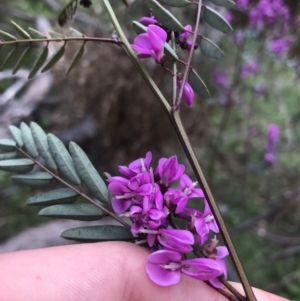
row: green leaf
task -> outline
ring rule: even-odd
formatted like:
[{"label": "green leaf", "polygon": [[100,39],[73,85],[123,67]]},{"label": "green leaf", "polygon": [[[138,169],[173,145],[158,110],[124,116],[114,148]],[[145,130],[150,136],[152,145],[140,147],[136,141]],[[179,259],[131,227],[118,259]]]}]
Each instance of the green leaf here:
[{"label": "green leaf", "polygon": [[98,208],[92,204],[60,204],[44,208],[38,213],[38,215],[48,217],[61,218],[77,220],[86,221],[93,221],[98,220],[107,215],[103,214],[102,210]]},{"label": "green leaf", "polygon": [[[164,51],[166,58],[167,62],[168,61],[174,62],[178,60],[178,57],[176,53],[171,46],[167,43],[165,43],[164,46]],[[132,27],[134,31],[138,34],[144,33],[147,31],[146,27],[142,24],[136,21],[133,21],[132,23]]]},{"label": "green leaf", "polygon": [[223,51],[215,44],[207,38],[201,37],[200,44],[200,48],[203,54],[211,58],[218,59],[222,58],[224,55]]},{"label": "green leaf", "polygon": [[25,61],[29,58],[30,54],[31,47],[29,45],[22,53],[19,59],[15,65],[13,69],[12,75],[13,73],[13,75],[17,73],[18,71],[22,66]]},{"label": "green leaf", "polygon": [[14,175],[10,177],[16,182],[22,185],[27,185],[33,187],[42,187],[51,184],[53,178],[49,173],[43,172],[35,172],[37,173],[20,174]]},{"label": "green leaf", "polygon": [[0,30],[0,36],[5,37],[3,38],[7,38],[5,39],[9,41],[16,40],[18,39],[14,36],[4,31]]},{"label": "green leaf", "polygon": [[190,4],[190,2],[185,0],[157,0],[161,3],[171,7],[184,7]]},{"label": "green leaf", "polygon": [[69,67],[66,73],[67,74],[72,70],[79,61],[84,53],[84,45],[82,45],[81,48],[78,49],[73,56]]},{"label": "green leaf", "polygon": [[45,65],[41,71],[41,73],[43,73],[47,71],[55,65],[61,58],[64,54],[65,50],[65,45],[64,45],[56,51],[49,59],[47,63]]},{"label": "green leaf", "polygon": [[29,155],[34,158],[38,157],[39,154],[35,143],[33,138],[31,130],[27,124],[23,122],[22,121],[20,128],[23,142]]},{"label": "green leaf", "polygon": [[31,37],[28,32],[27,32],[21,27],[16,23],[13,21],[10,22],[16,27],[16,28],[21,37],[25,39],[31,39]]},{"label": "green leaf", "polygon": [[53,190],[45,193],[39,194],[29,198],[26,202],[26,205],[41,205],[46,206],[50,205],[63,204],[67,204],[72,203],[76,200],[77,196],[76,192],[69,188],[61,188],[59,189]]},{"label": "green leaf", "polygon": [[74,37],[79,37],[80,38],[86,36],[84,34],[71,27],[69,29],[71,33],[71,36]]},{"label": "green leaf", "polygon": [[52,134],[48,134],[48,142],[50,151],[58,167],[63,174],[68,180],[74,184],[79,185],[81,182],[77,173],[74,166],[74,163],[69,153],[64,145],[57,137]]},{"label": "green leaf", "polygon": [[33,28],[29,27],[28,29],[33,33],[35,38],[40,39],[45,39],[47,38],[44,34]]},{"label": "green leaf", "polygon": [[48,53],[48,45],[46,45],[42,51],[41,51],[39,55],[35,61],[28,77],[30,79],[35,75],[44,64],[47,59]]},{"label": "green leaf", "polygon": [[51,38],[56,39],[63,39],[65,36],[60,33],[52,31],[49,31],[49,36],[50,34]]},{"label": "green leaf", "polygon": [[229,0],[208,0],[212,3],[217,6],[219,6],[227,8],[234,8],[236,5],[233,1]]},{"label": "green leaf", "polygon": [[189,83],[195,92],[205,98],[211,97],[210,96],[210,94],[205,84],[197,73],[193,68],[189,74],[188,79],[188,81]]},{"label": "green leaf", "polygon": [[69,146],[69,150],[71,155],[73,159],[76,170],[82,181],[86,186],[93,196],[104,202],[109,203],[109,193],[107,187],[105,183],[97,171],[92,164],[87,156],[79,146],[75,142],[70,142]]},{"label": "green leaf", "polygon": [[224,33],[228,33],[227,34],[232,32],[232,28],[230,24],[220,15],[217,12],[210,8],[206,6],[203,6],[204,10],[203,11],[203,17],[206,22],[212,27]]},{"label": "green leaf", "polygon": [[14,138],[16,142],[19,147],[22,147],[24,143],[23,144],[22,135],[20,129],[15,126],[11,125],[10,124],[9,129]]},{"label": "green leaf", "polygon": [[0,153],[0,160],[4,160],[13,159],[17,157],[17,152],[8,152],[6,153]]},{"label": "green leaf", "polygon": [[46,164],[51,170],[55,171],[57,170],[57,166],[50,152],[46,133],[43,130],[37,123],[31,121],[30,126],[33,138],[35,142],[37,149],[41,156],[44,160]]},{"label": "green leaf", "polygon": [[121,226],[109,225],[99,225],[101,226],[96,226],[80,227],[71,229],[64,231],[61,235],[62,238],[73,240],[85,242],[94,242],[107,241],[130,240],[133,236],[131,231],[126,228]]},{"label": "green leaf", "polygon": [[11,152],[16,150],[16,143],[15,141],[11,139],[6,139],[7,138],[3,139],[0,139],[0,151],[5,152]]},{"label": "green leaf", "polygon": [[32,170],[34,166],[34,162],[32,160],[23,158],[21,159],[16,159],[6,160],[0,161],[0,170],[11,172],[26,173],[31,171]]},{"label": "green leaf", "polygon": [[164,46],[164,51],[166,58],[167,61],[173,62],[178,61],[178,57],[176,53],[171,46],[167,43],[165,43]]},{"label": "green leaf", "polygon": [[180,22],[173,16],[171,12],[163,7],[160,3],[155,0],[143,0],[143,1],[152,11],[152,13],[159,22],[165,27],[170,30],[177,32],[183,31],[185,29],[184,28]]},{"label": "green leaf", "polygon": [[17,52],[17,47],[13,47],[15,48],[12,48],[3,62],[0,67],[0,72],[4,70],[9,68],[12,65],[16,58],[15,56]]}]

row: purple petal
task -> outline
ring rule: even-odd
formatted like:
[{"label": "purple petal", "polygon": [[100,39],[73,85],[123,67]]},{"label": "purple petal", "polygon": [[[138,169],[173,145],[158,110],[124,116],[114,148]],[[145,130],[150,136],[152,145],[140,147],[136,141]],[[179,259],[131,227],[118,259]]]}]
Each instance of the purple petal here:
[{"label": "purple petal", "polygon": [[117,195],[121,195],[125,193],[130,193],[131,191],[131,190],[119,182],[112,182],[108,185],[108,189],[112,194]]},{"label": "purple petal", "polygon": [[181,197],[179,203],[178,201],[177,206],[175,212],[177,214],[178,214],[185,210],[186,207],[188,202],[188,198],[186,197]]},{"label": "purple petal", "polygon": [[177,263],[181,262],[181,254],[177,252],[166,250],[160,250],[150,254],[147,258],[147,262],[157,264],[167,264],[170,262],[177,262]]},{"label": "purple petal", "polygon": [[140,58],[146,58],[153,57],[154,54],[152,50],[149,50],[133,44],[131,44],[131,47],[135,50],[137,51],[137,56]]},{"label": "purple petal", "polygon": [[148,195],[152,192],[152,189],[153,185],[151,184],[145,184],[141,186],[137,189],[135,191],[136,194],[139,195],[143,196]]},{"label": "purple petal", "polygon": [[147,241],[149,246],[152,247],[154,243],[156,238],[156,234],[148,234],[147,237]]},{"label": "purple petal", "polygon": [[209,282],[210,284],[216,288],[222,288],[225,286],[217,279],[219,278],[212,278],[214,279],[210,279]]},{"label": "purple petal", "polygon": [[184,260],[182,262],[182,272],[185,274],[197,279],[207,281],[205,280],[210,280],[222,275],[222,270],[219,264],[214,260],[206,258],[198,258],[194,259]]},{"label": "purple petal", "polygon": [[180,188],[182,191],[186,188],[188,188],[193,184],[192,180],[187,176],[189,175],[183,174],[180,179]]},{"label": "purple petal", "polygon": [[145,162],[145,165],[148,170],[150,169],[150,165],[152,158],[152,154],[149,150],[146,154],[144,162]]},{"label": "purple petal", "polygon": [[152,50],[152,46],[149,39],[148,33],[144,33],[139,35],[134,39],[134,44],[132,44],[140,47],[144,49]]},{"label": "purple petal", "polygon": [[122,213],[126,211],[130,206],[131,204],[131,200],[117,199],[113,198],[111,201],[112,205],[113,208],[116,213]]},{"label": "purple petal", "polygon": [[161,286],[167,286],[175,284],[179,282],[181,274],[179,269],[175,271],[167,270],[162,267],[159,265],[150,263],[146,263],[146,271],[150,279],[155,283]]},{"label": "purple petal", "polygon": [[128,178],[130,178],[136,175],[136,173],[131,170],[126,166],[118,166],[119,172]]},{"label": "purple petal", "polygon": [[147,26],[152,24],[156,24],[157,22],[154,17],[143,17],[141,18],[140,18],[139,22],[144,25]]},{"label": "purple petal", "polygon": [[204,198],[205,196],[202,189],[198,188],[194,188],[190,194],[187,196],[190,198]]},{"label": "purple petal", "polygon": [[160,38],[160,40],[164,43],[165,43],[167,39],[167,35],[166,31],[161,28],[161,27],[154,25],[149,25],[147,29],[148,34],[149,34],[149,30],[150,31]]},{"label": "purple petal", "polygon": [[217,255],[216,257],[217,259],[221,259],[227,256],[228,256],[229,253],[227,247],[223,246],[219,246],[221,247],[216,247],[217,251]]}]

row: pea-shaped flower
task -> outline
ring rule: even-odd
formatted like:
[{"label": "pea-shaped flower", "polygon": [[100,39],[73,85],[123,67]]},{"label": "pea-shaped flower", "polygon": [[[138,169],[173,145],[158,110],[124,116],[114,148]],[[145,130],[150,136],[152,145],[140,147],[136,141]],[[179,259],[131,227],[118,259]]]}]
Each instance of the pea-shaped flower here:
[{"label": "pea-shaped flower", "polygon": [[[191,107],[193,103],[194,99],[194,92],[191,86],[188,82],[185,82],[185,84],[183,90],[183,98],[188,106]],[[182,80],[177,80],[177,84],[179,88],[180,88],[182,84]]]},{"label": "pea-shaped flower", "polygon": [[165,58],[164,51],[164,45],[167,39],[167,34],[161,27],[154,25],[149,25],[147,28],[147,33],[139,34],[134,40],[134,44],[131,45],[133,49],[137,52],[137,56],[140,58],[146,58],[153,57],[157,63],[163,63]]}]

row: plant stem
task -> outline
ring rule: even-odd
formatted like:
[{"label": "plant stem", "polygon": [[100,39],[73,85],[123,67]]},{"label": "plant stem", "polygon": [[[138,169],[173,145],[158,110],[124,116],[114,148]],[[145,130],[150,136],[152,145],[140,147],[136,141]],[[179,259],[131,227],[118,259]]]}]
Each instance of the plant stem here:
[{"label": "plant stem", "polygon": [[196,43],[197,35],[199,27],[200,19],[201,14],[202,0],[199,0],[197,14],[194,32],[192,40],[191,49],[189,53],[188,59],[186,64],[185,69],[182,80],[181,86],[179,90],[178,96],[176,100],[175,105],[173,108],[173,110],[179,110],[179,108],[181,101],[185,84],[187,80],[188,74],[190,71],[190,67],[194,51],[195,50],[194,47]]},{"label": "plant stem", "polygon": [[71,41],[84,41],[85,43],[89,41],[96,42],[102,42],[120,45],[122,44],[122,41],[111,38],[105,38],[87,37],[83,36],[85,37],[68,37],[58,38],[30,39],[17,40],[9,41],[0,41],[0,47],[7,45],[22,44],[27,43],[27,44],[43,42],[48,42],[46,43],[53,42],[66,42],[64,43]]},{"label": "plant stem", "polygon": [[[196,176],[196,177],[204,192],[206,198],[209,204],[219,226],[225,243],[227,246],[231,257],[239,275],[241,282],[246,294],[248,301],[256,301],[256,300],[237,254],[217,205],[213,197],[197,159],[182,124],[178,110],[173,111],[169,104],[161,92],[144,67],[140,63],[120,25],[108,0],[102,0],[105,7],[114,26],[114,27],[123,43],[122,47],[149,87],[154,94],[154,95],[160,103],[174,127],[177,135]],[[197,19],[200,18],[200,9],[198,9]],[[197,37],[196,33],[193,37],[194,44]],[[187,76],[189,67],[185,69],[186,78]]]},{"label": "plant stem", "polygon": [[99,208],[106,213],[116,220],[128,229],[131,229],[131,226],[124,221],[119,217],[112,212],[107,209],[103,206],[89,197],[78,189],[73,186],[61,178],[55,173],[54,173],[47,168],[42,164],[36,160],[19,147],[15,148],[22,154],[33,161],[35,164],[39,166],[48,173],[60,182],[77,193],[77,194],[81,196],[94,205]]}]

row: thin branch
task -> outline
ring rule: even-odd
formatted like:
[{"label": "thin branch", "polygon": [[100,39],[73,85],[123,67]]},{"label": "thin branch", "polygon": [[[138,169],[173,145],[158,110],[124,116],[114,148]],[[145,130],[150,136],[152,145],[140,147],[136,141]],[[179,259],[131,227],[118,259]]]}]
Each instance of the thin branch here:
[{"label": "thin branch", "polygon": [[9,45],[29,43],[48,42],[46,43],[55,42],[66,42],[64,43],[71,41],[81,41],[85,42],[85,43],[89,41],[96,42],[102,42],[120,45],[121,45],[123,41],[111,38],[106,38],[86,37],[64,37],[62,38],[54,38],[34,39],[27,39],[8,41],[0,41],[0,47],[4,46],[5,45]]},{"label": "thin branch", "polygon": [[79,195],[109,215],[120,223],[125,227],[128,229],[131,229],[131,226],[124,221],[119,217],[107,209],[99,203],[95,201],[82,192],[61,178],[55,173],[54,173],[47,168],[42,164],[36,160],[19,147],[15,148],[22,154],[33,161],[33,162],[44,170],[48,173],[53,177],[66,186],[74,191]]},{"label": "thin branch", "polygon": [[182,82],[175,105],[173,108],[173,110],[179,110],[179,108],[181,101],[185,84],[187,80],[188,74],[190,71],[190,67],[192,59],[197,38],[197,33],[199,28],[200,18],[201,14],[202,0],[199,0],[197,14],[196,21],[193,38],[192,41],[191,48],[188,59],[186,65],[182,80]]}]

